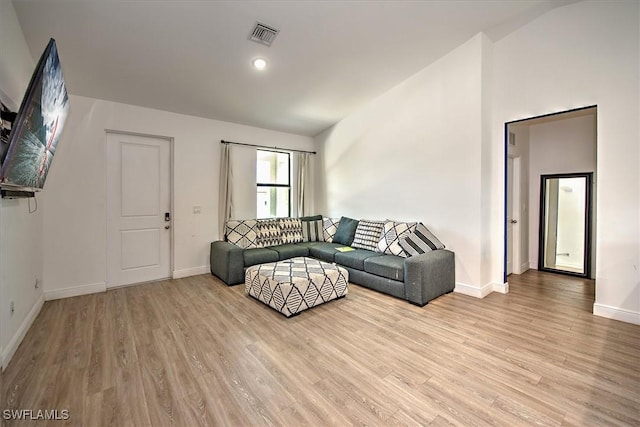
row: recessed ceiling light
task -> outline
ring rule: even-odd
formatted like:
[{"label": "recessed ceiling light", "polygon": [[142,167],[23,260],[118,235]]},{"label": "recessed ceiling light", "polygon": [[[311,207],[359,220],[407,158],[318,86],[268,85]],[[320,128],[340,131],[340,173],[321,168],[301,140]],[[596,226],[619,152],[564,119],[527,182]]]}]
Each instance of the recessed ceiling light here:
[{"label": "recessed ceiling light", "polygon": [[261,58],[257,58],[252,61],[252,66],[258,70],[264,70],[267,66],[267,62],[265,59]]}]

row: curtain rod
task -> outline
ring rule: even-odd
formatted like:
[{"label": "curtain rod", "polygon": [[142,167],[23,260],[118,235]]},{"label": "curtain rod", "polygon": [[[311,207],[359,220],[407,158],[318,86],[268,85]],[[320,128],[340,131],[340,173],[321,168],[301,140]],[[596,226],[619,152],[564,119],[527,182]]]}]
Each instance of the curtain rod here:
[{"label": "curtain rod", "polygon": [[284,151],[288,151],[306,153],[315,155],[317,153],[314,151],[309,151],[293,149],[284,148],[280,148],[275,146],[271,147],[267,146],[251,144],[228,141],[222,140],[220,142],[223,144],[231,144],[252,147],[270,149],[272,149]]}]

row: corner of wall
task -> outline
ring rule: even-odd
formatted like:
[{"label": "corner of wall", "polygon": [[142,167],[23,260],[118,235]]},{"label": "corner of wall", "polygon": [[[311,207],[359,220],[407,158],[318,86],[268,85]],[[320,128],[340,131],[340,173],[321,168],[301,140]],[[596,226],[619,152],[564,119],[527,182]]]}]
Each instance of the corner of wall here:
[{"label": "corner of wall", "polygon": [[459,282],[456,282],[454,292],[478,298],[483,298],[485,297],[494,291],[494,283],[488,283],[483,286],[479,287]]},{"label": "corner of wall", "polygon": [[3,370],[7,367],[12,358],[26,334],[43,307],[45,299],[42,293],[31,309],[7,345],[2,351],[0,355],[1,364]]}]

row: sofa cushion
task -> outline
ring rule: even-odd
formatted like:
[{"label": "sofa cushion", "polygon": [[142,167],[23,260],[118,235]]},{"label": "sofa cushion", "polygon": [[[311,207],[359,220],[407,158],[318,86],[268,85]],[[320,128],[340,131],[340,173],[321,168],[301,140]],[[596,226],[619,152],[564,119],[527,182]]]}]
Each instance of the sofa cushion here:
[{"label": "sofa cushion", "polygon": [[392,255],[382,255],[380,256],[367,258],[364,262],[364,271],[393,280],[402,281],[404,280],[404,258]]},{"label": "sofa cushion", "polygon": [[332,243],[336,232],[339,225],[340,219],[338,218],[323,218],[323,237],[325,242]]},{"label": "sofa cushion", "polygon": [[311,242],[324,241],[323,219],[321,215],[316,215],[318,216],[300,217],[302,228],[302,242]]},{"label": "sofa cushion", "polygon": [[333,242],[342,244],[346,246],[350,246],[352,244],[356,231],[358,224],[358,220],[342,216],[340,220],[337,230],[333,238]]},{"label": "sofa cushion", "polygon": [[364,263],[366,259],[373,257],[377,257],[383,254],[367,250],[361,249],[356,249],[356,250],[345,252],[336,252],[334,258],[336,263],[344,266],[360,270],[364,270]]},{"label": "sofa cushion", "polygon": [[297,257],[305,257],[309,255],[309,248],[298,244],[282,244],[284,245],[275,246],[268,248],[275,251],[279,254],[279,260],[283,260],[292,258]]},{"label": "sofa cushion", "polygon": [[412,256],[439,249],[443,249],[446,247],[427,229],[428,228],[421,223],[416,226],[416,230],[400,240],[400,244],[408,256]]},{"label": "sofa cushion", "polygon": [[235,245],[243,249],[252,248],[258,248],[257,239],[258,231],[257,226],[258,220],[229,220],[226,222],[225,233],[225,237],[226,241]]},{"label": "sofa cushion", "polygon": [[351,246],[355,248],[365,249],[371,251],[376,251],[382,234],[385,223],[381,221],[359,220]]},{"label": "sofa cushion", "polygon": [[278,252],[268,248],[254,248],[244,250],[244,266],[246,267],[259,264],[274,262],[279,260],[279,256]]},{"label": "sofa cushion", "polygon": [[302,226],[302,221],[298,218],[278,218],[282,244],[297,243],[303,241]]},{"label": "sofa cushion", "polygon": [[257,247],[261,248],[273,246],[278,245],[283,243],[281,233],[280,223],[278,219],[264,219],[258,220],[257,229]]},{"label": "sofa cushion", "polygon": [[318,242],[309,248],[310,256],[327,262],[335,262],[335,255],[337,252],[336,248],[345,246],[337,243]]},{"label": "sofa cushion", "polygon": [[323,242],[301,242],[296,244],[298,246],[302,246],[308,248],[310,248],[319,244],[325,243]]},{"label": "sofa cushion", "polygon": [[384,224],[383,232],[377,248],[378,251],[386,254],[407,257],[406,253],[399,244],[400,240],[415,230],[417,223],[415,222],[410,223],[393,221],[394,220],[386,220]]}]

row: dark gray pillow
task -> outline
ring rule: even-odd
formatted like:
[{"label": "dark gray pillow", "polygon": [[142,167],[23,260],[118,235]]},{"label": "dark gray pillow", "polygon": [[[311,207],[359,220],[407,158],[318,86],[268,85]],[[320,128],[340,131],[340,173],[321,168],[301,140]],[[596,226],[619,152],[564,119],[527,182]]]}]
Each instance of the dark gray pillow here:
[{"label": "dark gray pillow", "polygon": [[340,220],[336,233],[333,238],[333,242],[336,243],[342,244],[346,246],[350,246],[354,239],[356,231],[359,221],[357,220],[342,216]]},{"label": "dark gray pillow", "polygon": [[320,215],[315,215],[313,216],[305,216],[298,218],[302,221],[307,221],[322,220],[324,216]]}]

